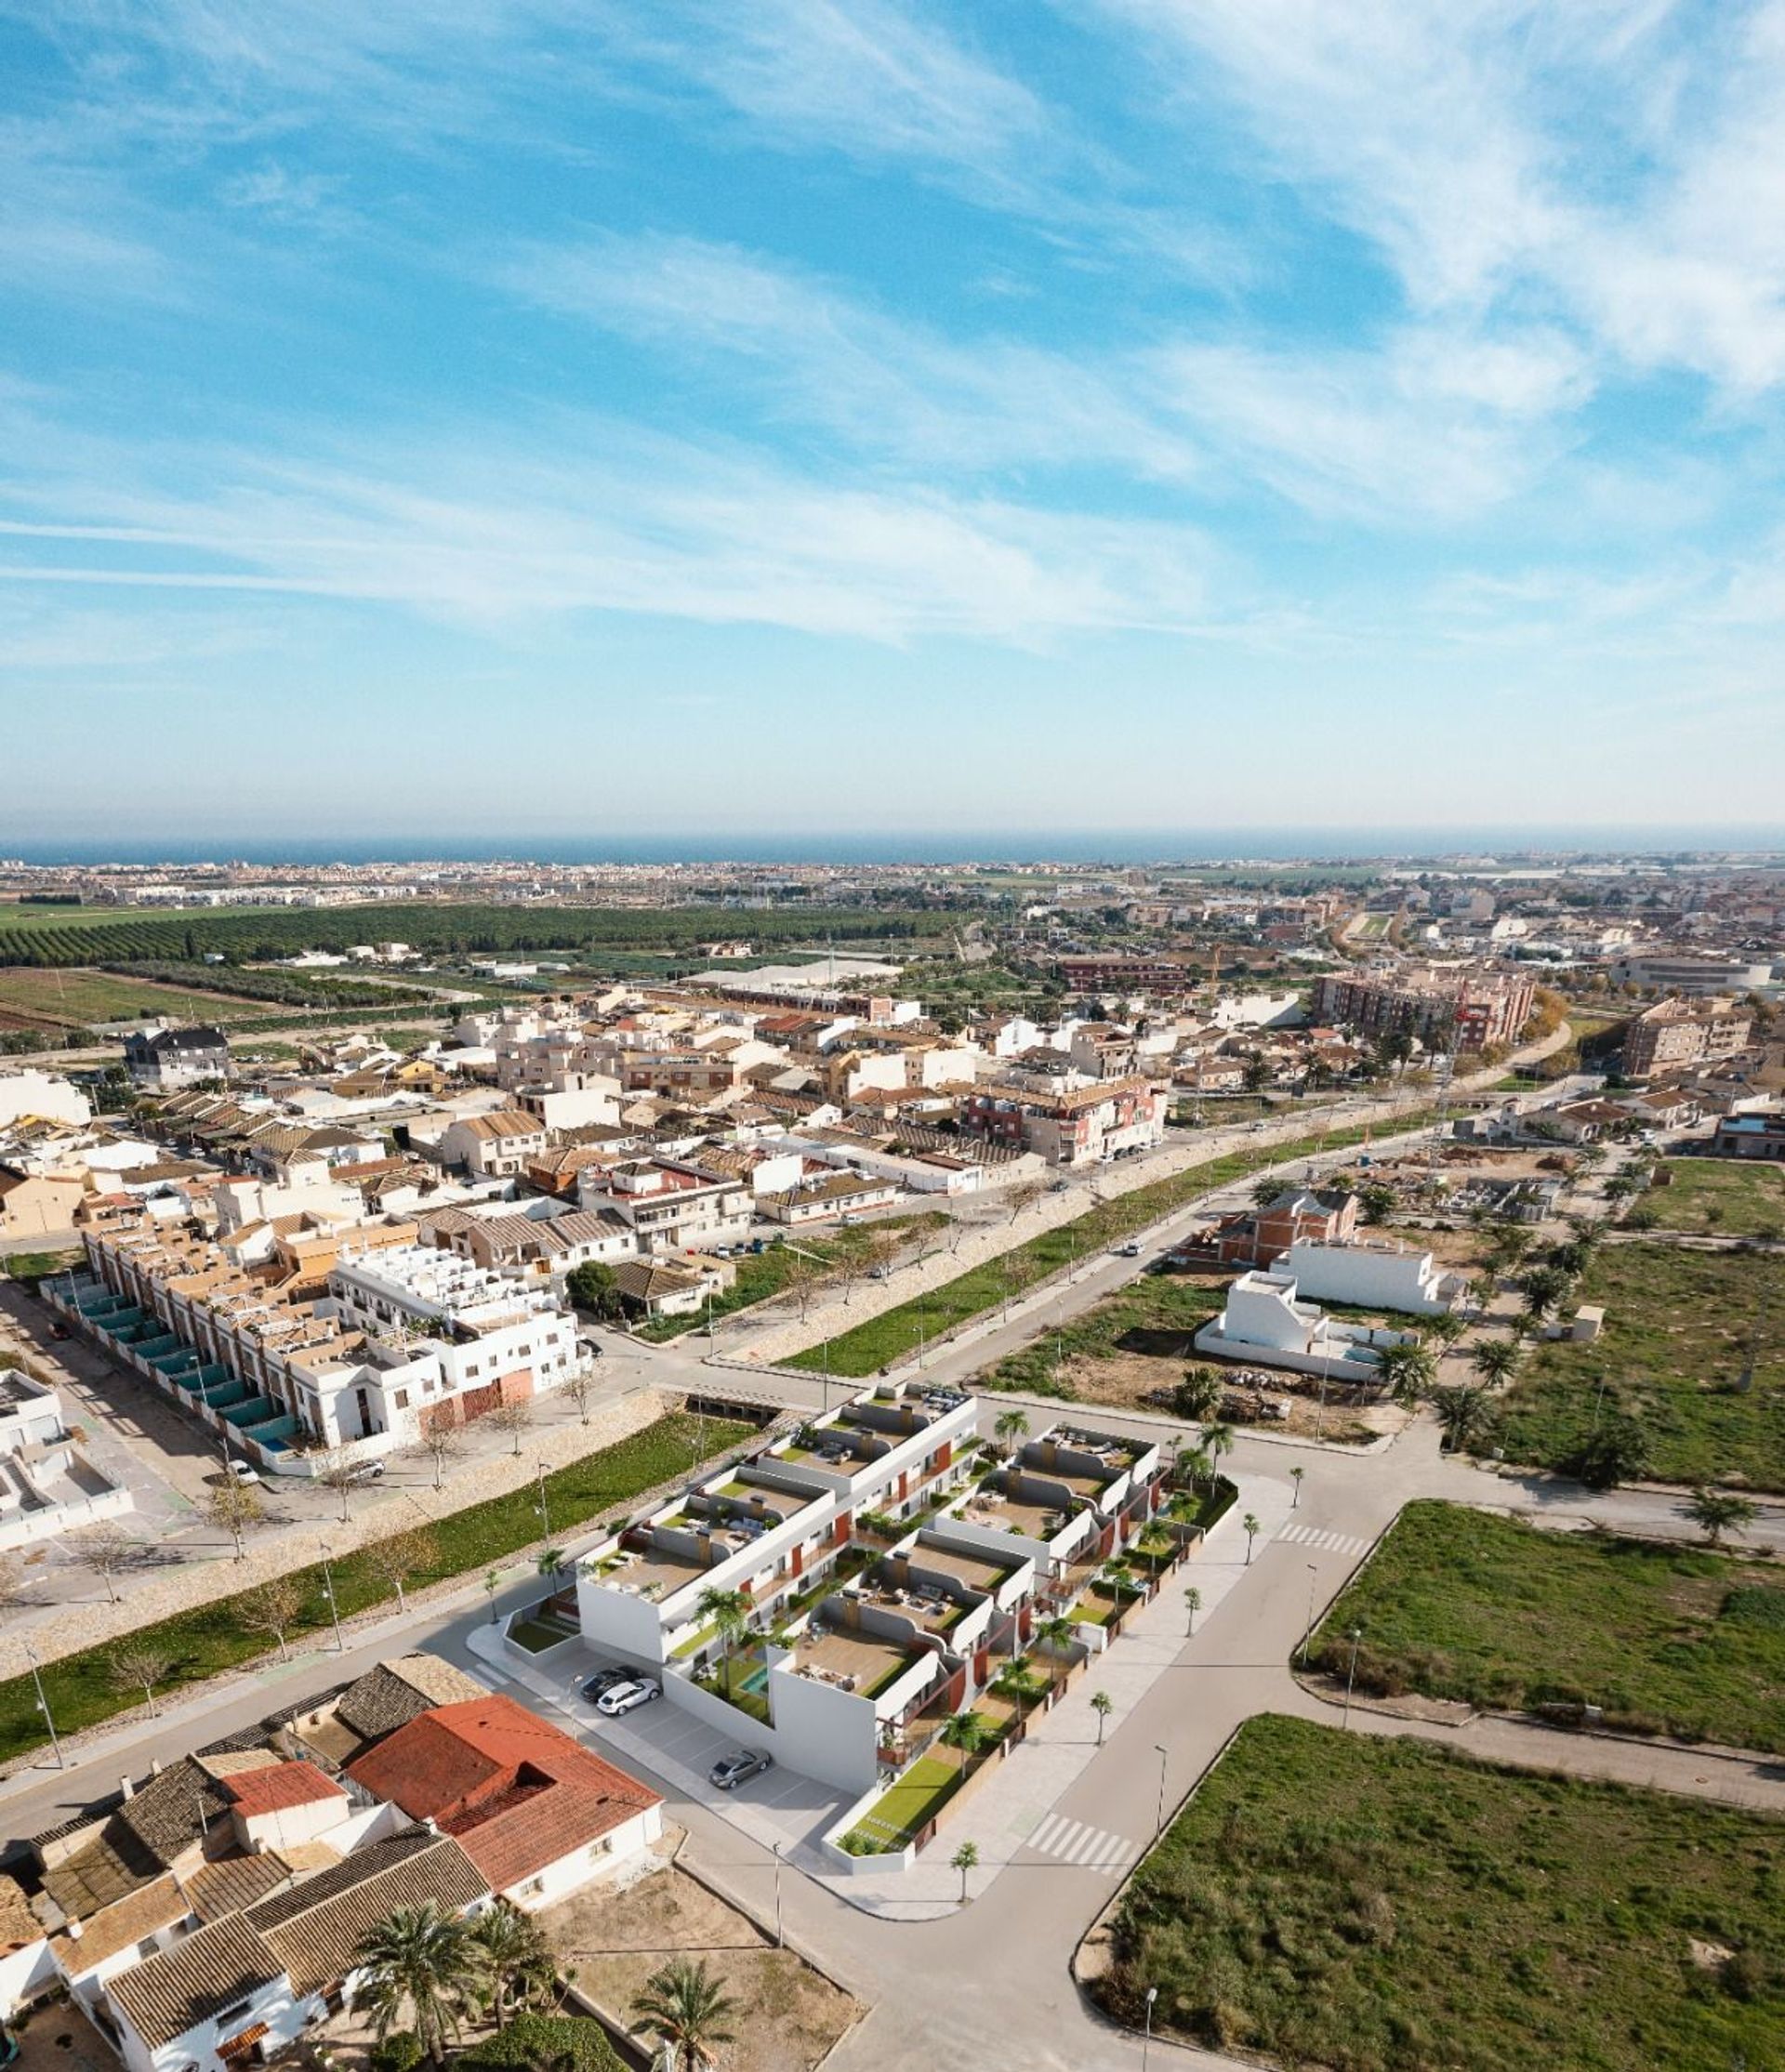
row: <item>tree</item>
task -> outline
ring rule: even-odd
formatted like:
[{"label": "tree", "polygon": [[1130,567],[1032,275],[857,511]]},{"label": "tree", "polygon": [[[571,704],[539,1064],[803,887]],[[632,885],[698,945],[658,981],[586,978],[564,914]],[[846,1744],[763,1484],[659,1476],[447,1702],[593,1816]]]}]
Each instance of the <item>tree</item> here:
[{"label": "tree", "polygon": [[437,1417],[425,1426],[419,1437],[419,1449],[433,1463],[434,1487],[437,1492],[443,1488],[444,1472],[447,1463],[462,1456],[464,1449],[456,1429]]},{"label": "tree", "polygon": [[967,1898],[968,1874],[978,1865],[980,1858],[978,1845],[970,1839],[959,1843],[950,1861],[950,1867],[959,1871],[961,1878],[960,1904],[965,1905]]},{"label": "tree", "polygon": [[1394,1401],[1407,1406],[1417,1406],[1429,1392],[1435,1379],[1436,1365],[1433,1355],[1421,1346],[1410,1342],[1384,1347],[1380,1356],[1378,1370]]},{"label": "tree", "polygon": [[441,1550],[432,1527],[420,1524],[373,1542],[364,1550],[364,1557],[380,1579],[397,1594],[400,1612],[406,1611],[405,1585],[416,1573],[438,1569],[441,1564]]},{"label": "tree", "polygon": [[1591,1488],[1604,1491],[1644,1473],[1648,1462],[1648,1442],[1642,1426],[1627,1414],[1616,1412],[1602,1420],[1586,1440],[1562,1464],[1563,1472]]},{"label": "tree", "polygon": [[1250,1198],[1254,1207],[1263,1209],[1285,1191],[1282,1179],[1266,1176],[1254,1183],[1250,1191]]},{"label": "tree", "polygon": [[588,1261],[573,1270],[566,1277],[566,1291],[576,1307],[602,1321],[614,1321],[625,1316],[625,1306],[617,1278],[612,1267],[599,1261]]},{"label": "tree", "polygon": [[1709,1544],[1714,1548],[1719,1546],[1725,1532],[1741,1533],[1752,1524],[1758,1513],[1756,1505],[1742,1496],[1701,1486],[1694,1491],[1687,1508],[1692,1519],[1705,1531]]},{"label": "tree", "polygon": [[357,1965],[363,1975],[355,1996],[355,2008],[370,2013],[375,2034],[381,2039],[399,2026],[413,2028],[433,2065],[443,2064],[446,2045],[456,2039],[482,1971],[469,1923],[458,1916],[443,1914],[431,1899],[416,1907],[398,1908],[369,1931],[357,1950]]},{"label": "tree", "polygon": [[1298,1464],[1291,1467],[1289,1472],[1293,1486],[1292,1502],[1292,1509],[1298,1509],[1306,1470],[1304,1466]]},{"label": "tree", "polygon": [[708,1587],[701,1591],[696,1603],[697,1616],[708,1621],[719,1635],[726,1666],[726,1683],[729,1691],[732,1658],[738,1642],[749,1629],[751,1600],[741,1590]]},{"label": "tree", "polygon": [[1428,1335],[1444,1346],[1452,1345],[1464,1334],[1468,1327],[1464,1320],[1453,1311],[1444,1311],[1426,1319],[1424,1327]]},{"label": "tree", "polygon": [[1493,1419],[1487,1390],[1477,1385],[1466,1384],[1441,1391],[1435,1400],[1445,1449],[1452,1453],[1476,1450],[1492,1426]]},{"label": "tree", "polygon": [[531,1429],[534,1420],[533,1406],[527,1400],[501,1404],[488,1413],[486,1420],[491,1427],[511,1438],[512,1456],[519,1458],[522,1436]]},{"label": "tree", "polygon": [[1489,1258],[1499,1271],[1504,1271],[1519,1263],[1529,1249],[1533,1240],[1531,1232],[1520,1224],[1503,1221],[1497,1224],[1489,1247]]},{"label": "tree", "polygon": [[209,1492],[205,1507],[207,1517],[212,1524],[231,1534],[234,1548],[234,1558],[238,1563],[245,1559],[244,1537],[246,1529],[265,1519],[265,1507],[257,1490],[237,1481],[231,1476]]},{"label": "tree", "polygon": [[1568,1275],[1554,1266],[1540,1266],[1527,1274],[1523,1284],[1525,1311],[1534,1323],[1540,1323],[1566,1300],[1572,1284]]},{"label": "tree", "polygon": [[1212,1474],[1218,1472],[1221,1457],[1232,1451],[1236,1442],[1233,1426],[1223,1422],[1213,1422],[1205,1427],[1202,1437],[1202,1449],[1206,1451],[1210,1458]]},{"label": "tree", "polygon": [[1197,1615],[1202,1607],[1203,1601],[1201,1590],[1196,1586],[1190,1586],[1183,1592],[1187,1615],[1187,1634],[1194,1637]]},{"label": "tree", "polygon": [[1242,1528],[1246,1534],[1248,1542],[1247,1565],[1250,1565],[1252,1558],[1254,1542],[1257,1535],[1261,1529],[1261,1524],[1255,1514],[1249,1512],[1242,1519]]},{"label": "tree", "polygon": [[1397,1199],[1395,1188],[1383,1181],[1371,1181],[1364,1184],[1358,1191],[1362,1222],[1372,1225],[1383,1223],[1393,1212]]},{"label": "tree", "polygon": [[114,1577],[142,1558],[143,1548],[113,1521],[102,1521],[71,1535],[68,1542],[79,1560],[105,1579],[112,1603],[120,1603]]},{"label": "tree", "polygon": [[350,1523],[350,1501],[351,1493],[358,1482],[358,1465],[350,1450],[346,1445],[329,1448],[324,1454],[315,1477],[318,1482],[339,1495],[341,1507],[341,1523]]},{"label": "tree", "polygon": [[1173,1392],[1172,1406],[1176,1415],[1200,1422],[1213,1415],[1221,1405],[1223,1390],[1220,1376],[1207,1366],[1190,1366]]},{"label": "tree", "polygon": [[1019,1183],[1012,1188],[1005,1197],[1011,1210],[1011,1223],[1012,1228],[1025,1213],[1041,1200],[1049,1190],[1041,1181],[1030,1181]]},{"label": "tree", "polygon": [[238,1600],[238,1615],[247,1630],[275,1638],[282,1661],[290,1659],[285,1637],[298,1622],[304,1604],[304,1594],[290,1576],[278,1576],[244,1593]]},{"label": "tree", "polygon": [[1091,1695],[1090,1704],[1098,1720],[1098,1748],[1103,1745],[1107,1719],[1114,1709],[1114,1701],[1105,1691],[1098,1690]]},{"label": "tree", "polygon": [[1029,1419],[1021,1408],[1010,1407],[1001,1412],[996,1420],[994,1427],[995,1437],[1003,1445],[1007,1457],[1013,1457],[1019,1441],[1026,1437],[1031,1428]]},{"label": "tree", "polygon": [[121,1692],[142,1689],[152,1716],[158,1712],[153,1687],[166,1676],[170,1658],[144,1637],[125,1639],[111,1649],[106,1657],[108,1678],[113,1688]]},{"label": "tree", "polygon": [[1474,1347],[1470,1354],[1471,1365],[1486,1384],[1500,1388],[1509,1381],[1519,1365],[1520,1350],[1518,1344],[1510,1340],[1484,1340]]},{"label": "tree", "polygon": [[695,2072],[715,2061],[714,2046],[733,2041],[733,2032],[724,2026],[737,2013],[736,2004],[711,1974],[705,1960],[676,1959],[652,1974],[631,2002],[634,2013],[656,2027],[671,2047],[681,2072]]},{"label": "tree", "polygon": [[1065,1616],[1057,1614],[1038,1621],[1034,1630],[1036,1638],[1058,1652],[1063,1652],[1072,1644],[1074,1637],[1073,1622]]},{"label": "tree", "polygon": [[588,1360],[581,1360],[575,1366],[562,1385],[563,1392],[576,1406],[581,1425],[587,1426],[590,1420],[590,1411],[597,1383],[594,1364]]},{"label": "tree", "polygon": [[554,1954],[534,1920],[500,1897],[493,1907],[479,1919],[471,1932],[474,1960],[483,1973],[483,1991],[499,2031],[505,2029],[512,2013],[550,2002],[557,1980]]},{"label": "tree", "polygon": [[988,1725],[975,1710],[968,1709],[952,1713],[945,1723],[940,1738],[944,1744],[959,1751],[961,1771],[963,1775],[972,1759],[983,1750],[988,1738]]}]

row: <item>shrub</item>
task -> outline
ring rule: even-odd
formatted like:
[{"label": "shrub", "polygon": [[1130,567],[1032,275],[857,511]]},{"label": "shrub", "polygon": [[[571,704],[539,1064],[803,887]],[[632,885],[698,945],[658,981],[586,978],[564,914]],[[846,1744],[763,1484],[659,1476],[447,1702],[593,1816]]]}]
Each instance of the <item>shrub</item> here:
[{"label": "shrub", "polygon": [[501,2072],[533,2072],[539,2066],[567,2061],[572,2072],[626,2072],[602,2025],[592,2018],[524,2014],[514,2017],[504,2030],[479,2040],[458,2057],[458,2065]]},{"label": "shrub", "polygon": [[374,2043],[368,2054],[369,2072],[410,2072],[420,2064],[426,2053],[419,2037],[413,2031],[395,2031]]}]

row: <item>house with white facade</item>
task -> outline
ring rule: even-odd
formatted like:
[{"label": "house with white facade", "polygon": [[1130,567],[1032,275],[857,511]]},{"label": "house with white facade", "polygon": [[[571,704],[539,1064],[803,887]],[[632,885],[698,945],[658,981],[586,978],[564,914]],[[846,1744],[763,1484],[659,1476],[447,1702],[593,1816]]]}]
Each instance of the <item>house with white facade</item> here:
[{"label": "house with white facade", "polygon": [[1206,1356],[1285,1368],[1367,1385],[1379,1379],[1381,1351],[1388,1345],[1417,1341],[1417,1334],[1368,1328],[1334,1320],[1314,1304],[1301,1300],[1296,1277],[1284,1272],[1252,1270],[1239,1275],[1229,1287],[1223,1313],[1202,1327],[1193,1340],[1196,1352]]},{"label": "house with white facade", "polygon": [[711,1177],[693,1162],[632,1159],[607,1168],[587,1167],[578,1177],[578,1205],[582,1209],[614,1212],[633,1228],[641,1252],[707,1249],[719,1245],[734,1245],[748,1237],[755,1201],[749,1184],[732,1177]]},{"label": "house with white facade", "polygon": [[1280,1270],[1295,1280],[1303,1298],[1419,1315],[1443,1314],[1459,1307],[1466,1297],[1468,1276],[1439,1267],[1431,1253],[1391,1241],[1356,1239],[1328,1243],[1305,1239],[1295,1242],[1278,1262]]},{"label": "house with white facade", "polygon": [[58,1393],[15,1368],[0,1370],[0,1551],[60,1536],[130,1511],[135,1501],[128,1488],[114,1483],[91,1461],[64,1425]]}]

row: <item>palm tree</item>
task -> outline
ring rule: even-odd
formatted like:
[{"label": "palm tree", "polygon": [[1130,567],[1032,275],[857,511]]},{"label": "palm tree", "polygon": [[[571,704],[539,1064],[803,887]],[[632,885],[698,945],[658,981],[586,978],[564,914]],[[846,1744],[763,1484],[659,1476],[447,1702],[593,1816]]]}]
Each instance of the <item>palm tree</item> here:
[{"label": "palm tree", "polygon": [[959,1767],[963,1775],[972,1759],[983,1750],[988,1738],[987,1723],[976,1711],[966,1709],[950,1715],[944,1727],[940,1737],[944,1744],[958,1750],[960,1756]]},{"label": "palm tree", "polygon": [[1518,1366],[1520,1356],[1520,1346],[1513,1340],[1485,1340],[1473,1348],[1470,1356],[1471,1366],[1488,1386],[1499,1387],[1508,1382]]},{"label": "palm tree", "polygon": [[555,1979],[555,1962],[550,1949],[535,1921],[507,1901],[498,1899],[495,1907],[476,1922],[471,1933],[473,1955],[483,1974],[483,1990],[498,2031],[505,2028],[512,2012],[549,1997]]},{"label": "palm tree", "polygon": [[1261,1524],[1254,1513],[1247,1512],[1241,1521],[1242,1528],[1246,1532],[1248,1542],[1247,1565],[1251,1564],[1255,1538],[1261,1529]]},{"label": "palm tree", "polygon": [[750,1599],[741,1590],[708,1587],[702,1590],[697,1600],[696,1615],[709,1622],[720,1637],[724,1660],[726,1690],[730,1692],[732,1661],[737,1643],[748,1630],[751,1608]]},{"label": "palm tree", "polygon": [[677,1958],[652,1974],[631,2002],[634,2013],[655,2026],[671,2046],[681,2072],[696,2072],[716,2060],[714,2046],[733,2041],[733,2032],[723,2026],[737,2011],[736,2002],[726,1994],[703,1960],[697,1963]]},{"label": "palm tree", "polygon": [[1029,1419],[1021,1408],[1013,1407],[1005,1410],[998,1417],[994,1428],[995,1436],[1003,1445],[1007,1457],[1013,1457],[1018,1442],[1026,1436],[1031,1429]]},{"label": "palm tree", "polygon": [[1202,1445],[1209,1456],[1211,1465],[1211,1475],[1218,1471],[1221,1458],[1233,1450],[1236,1441],[1234,1427],[1223,1422],[1213,1422],[1204,1428]]},{"label": "palm tree", "polygon": [[1435,1379],[1436,1364],[1432,1354],[1417,1342],[1386,1346],[1380,1354],[1379,1372],[1388,1386],[1394,1402],[1408,1406],[1417,1406],[1428,1393]]},{"label": "palm tree", "polygon": [[1451,1311],[1445,1311],[1425,1319],[1425,1327],[1429,1335],[1445,1346],[1452,1345],[1466,1331],[1467,1326],[1462,1318]]},{"label": "palm tree", "polygon": [[398,1908],[369,1932],[357,1949],[357,1966],[364,1974],[356,1994],[356,2006],[368,2012],[379,2040],[402,2025],[414,2030],[432,2064],[442,2065],[447,2043],[456,2039],[480,1970],[469,1924],[457,1915],[443,1915],[432,1900],[413,1907]]},{"label": "palm tree", "polygon": [[1305,1466],[1298,1464],[1290,1468],[1289,1472],[1293,1487],[1292,1509],[1299,1508],[1302,1486],[1306,1472]]},{"label": "palm tree", "polygon": [[1540,1323],[1567,1298],[1570,1285],[1570,1277],[1556,1267],[1545,1266],[1535,1269],[1526,1276],[1524,1284],[1524,1301],[1526,1313],[1534,1323]]},{"label": "palm tree", "polygon": [[1435,1401],[1446,1449],[1452,1453],[1475,1449],[1492,1424],[1492,1416],[1486,1389],[1476,1385],[1467,1384],[1441,1392]]},{"label": "palm tree", "polygon": [[1114,1710],[1114,1701],[1105,1691],[1099,1690],[1091,1695],[1090,1704],[1098,1720],[1098,1733],[1097,1747],[1102,1748],[1107,1718]]},{"label": "palm tree", "polygon": [[1757,1517],[1757,1505],[1743,1497],[1702,1486],[1695,1490],[1687,1508],[1690,1515],[1705,1531],[1709,1544],[1714,1548],[1719,1546],[1725,1532],[1743,1533]]},{"label": "palm tree", "polygon": [[961,1905],[966,1904],[968,1873],[979,1863],[979,1849],[974,1841],[968,1840],[961,1842],[951,1858],[950,1866],[961,1873]]},{"label": "palm tree", "polygon": [[1215,1461],[1207,1445],[1202,1445],[1181,1453],[1177,1464],[1177,1472],[1181,1477],[1187,1478],[1193,1487],[1212,1484],[1215,1472]]},{"label": "palm tree", "polygon": [[1057,1651],[1062,1651],[1072,1643],[1074,1629],[1072,1621],[1066,1616],[1056,1614],[1038,1622],[1035,1629],[1035,1637]]},{"label": "palm tree", "polygon": [[1187,1630],[1189,1635],[1194,1635],[1196,1616],[1202,1606],[1202,1594],[1198,1587],[1193,1586],[1184,1589],[1183,1597],[1187,1614]]}]

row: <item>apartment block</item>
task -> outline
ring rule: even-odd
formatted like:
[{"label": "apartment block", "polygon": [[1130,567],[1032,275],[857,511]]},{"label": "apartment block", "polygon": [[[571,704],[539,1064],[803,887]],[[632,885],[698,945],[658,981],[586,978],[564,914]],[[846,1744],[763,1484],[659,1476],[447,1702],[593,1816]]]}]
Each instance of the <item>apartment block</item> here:
[{"label": "apartment block", "polygon": [[1525,974],[1435,967],[1404,971],[1329,973],[1316,980],[1309,1011],[1314,1023],[1334,1023],[1376,1037],[1401,1036],[1416,1038],[1433,1048],[1474,1051],[1515,1041],[1532,1014],[1536,980]]},{"label": "apartment block", "polygon": [[1739,1054],[1749,1046],[1752,1025],[1752,1012],[1728,997],[1714,996],[1700,998],[1671,997],[1633,1017],[1627,1026],[1623,1045],[1623,1068],[1631,1078],[1721,1060]]}]

